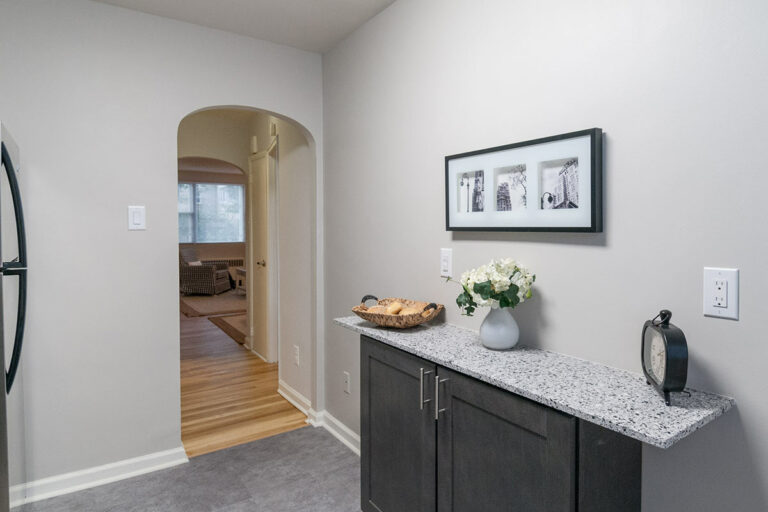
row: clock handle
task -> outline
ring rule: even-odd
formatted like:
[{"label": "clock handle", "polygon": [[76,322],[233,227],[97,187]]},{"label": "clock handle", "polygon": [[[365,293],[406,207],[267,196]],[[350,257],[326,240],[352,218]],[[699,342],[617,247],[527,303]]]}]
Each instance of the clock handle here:
[{"label": "clock handle", "polygon": [[659,312],[659,314],[651,321],[655,325],[662,325],[667,326],[671,319],[672,315],[671,311],[664,309]]}]

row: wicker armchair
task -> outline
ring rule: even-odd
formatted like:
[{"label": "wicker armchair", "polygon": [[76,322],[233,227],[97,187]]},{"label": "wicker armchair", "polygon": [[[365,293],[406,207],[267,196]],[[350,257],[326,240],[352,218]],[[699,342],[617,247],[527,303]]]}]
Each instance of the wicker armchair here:
[{"label": "wicker armchair", "polygon": [[202,262],[202,265],[190,265],[189,261],[199,261],[198,259],[189,259],[194,256],[180,252],[179,258],[180,292],[185,295],[197,294],[202,295],[215,295],[231,289],[230,279],[227,262]]}]

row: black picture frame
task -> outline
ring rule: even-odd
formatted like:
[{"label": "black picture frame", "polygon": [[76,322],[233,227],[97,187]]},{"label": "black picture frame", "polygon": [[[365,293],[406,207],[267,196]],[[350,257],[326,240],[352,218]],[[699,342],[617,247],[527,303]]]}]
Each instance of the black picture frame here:
[{"label": "black picture frame", "polygon": [[[603,204],[602,128],[593,128],[558,135],[446,156],[445,161],[445,213],[447,231],[568,232],[598,233],[603,231]],[[545,210],[569,210],[569,213],[550,213]],[[489,186],[492,193],[492,202],[486,200]],[[585,166],[581,160],[586,158],[589,163]],[[569,190],[575,200],[569,200]]]}]

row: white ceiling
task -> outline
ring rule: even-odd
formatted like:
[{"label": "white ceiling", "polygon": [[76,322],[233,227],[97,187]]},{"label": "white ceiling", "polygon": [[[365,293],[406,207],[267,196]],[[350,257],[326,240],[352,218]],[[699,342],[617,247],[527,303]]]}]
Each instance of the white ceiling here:
[{"label": "white ceiling", "polygon": [[395,0],[175,0],[95,0],[104,3],[248,36],[323,54]]}]

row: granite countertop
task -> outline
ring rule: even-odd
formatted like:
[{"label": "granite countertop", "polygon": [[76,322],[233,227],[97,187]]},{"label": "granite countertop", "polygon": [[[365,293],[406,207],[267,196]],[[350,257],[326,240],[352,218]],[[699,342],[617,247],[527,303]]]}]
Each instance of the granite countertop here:
[{"label": "granite countertop", "polygon": [[520,347],[507,351],[494,351],[481,347],[477,332],[449,324],[425,324],[414,328],[401,330],[380,327],[355,316],[334,319],[337,324],[440,365],[457,371],[579,418],[602,426],[656,447],[667,448],[726,412],[735,404],[734,399],[716,394],[689,389],[690,397],[683,393],[672,393],[672,406],[666,406],[663,399],[655,389],[647,384],[643,375],[544,350]]}]

